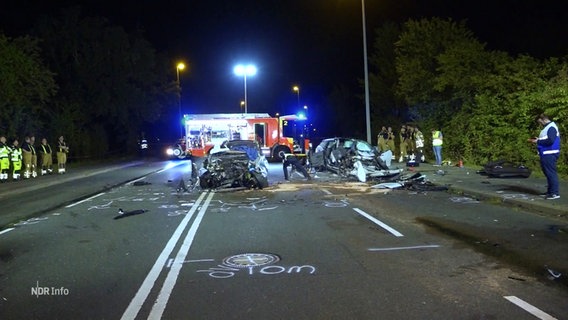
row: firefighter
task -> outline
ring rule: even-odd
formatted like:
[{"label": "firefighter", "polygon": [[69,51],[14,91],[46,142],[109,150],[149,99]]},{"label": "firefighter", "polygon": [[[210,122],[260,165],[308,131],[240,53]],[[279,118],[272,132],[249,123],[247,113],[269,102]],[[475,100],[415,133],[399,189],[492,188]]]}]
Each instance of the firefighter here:
[{"label": "firefighter", "polygon": [[57,155],[58,170],[58,174],[64,174],[66,170],[66,167],[67,155],[69,151],[69,148],[64,140],[64,136],[60,136],[58,139]]},{"label": "firefighter", "polygon": [[302,173],[303,176],[309,180],[311,180],[312,179],[306,169],[302,164],[300,160],[298,159],[296,155],[292,154],[287,154],[282,152],[280,155],[282,157],[283,161],[283,167],[284,177],[286,181],[290,181],[289,179],[288,168],[291,164],[293,170],[294,169],[297,170]]},{"label": "firefighter", "polygon": [[36,176],[37,178],[37,152],[35,146],[35,137],[33,134],[31,137],[30,135],[29,145],[31,150],[31,177],[35,178]]},{"label": "firefighter", "polygon": [[0,182],[4,183],[4,182],[8,181],[8,174],[10,166],[10,156],[11,150],[7,144],[6,143],[6,137],[4,136],[0,136]]},{"label": "firefighter", "polygon": [[11,150],[11,154],[10,158],[12,165],[12,181],[16,181],[20,180],[20,173],[22,166],[22,150],[20,146],[19,145],[19,141],[16,137],[12,143]]},{"label": "firefighter", "polygon": [[401,130],[400,128],[399,139],[400,139],[399,144],[400,155],[399,159],[399,163],[402,163],[407,156],[407,149],[408,143],[407,138],[408,140],[408,134],[407,130],[406,125],[402,125]]},{"label": "firefighter", "polygon": [[39,152],[40,150],[41,160],[41,174],[42,176],[46,174],[52,174],[53,169],[52,168],[53,164],[52,155],[52,149],[50,145],[48,143],[46,138],[42,138],[40,147]]},{"label": "firefighter", "polygon": [[392,151],[393,155],[395,155],[395,135],[392,129],[392,127],[388,127],[387,130],[387,144],[388,148]]},{"label": "firefighter", "polygon": [[388,134],[386,127],[384,126],[382,126],[381,130],[379,133],[377,137],[378,143],[378,148],[380,152],[383,152],[389,149],[388,144],[387,146]]},{"label": "firefighter", "polygon": [[413,126],[408,126],[407,124],[407,155],[415,155],[416,151],[415,136],[415,130]]}]

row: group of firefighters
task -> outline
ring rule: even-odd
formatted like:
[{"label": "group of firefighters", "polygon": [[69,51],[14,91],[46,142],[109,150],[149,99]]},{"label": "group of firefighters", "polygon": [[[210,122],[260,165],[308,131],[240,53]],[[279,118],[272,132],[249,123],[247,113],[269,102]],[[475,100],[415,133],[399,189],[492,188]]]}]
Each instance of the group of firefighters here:
[{"label": "group of firefighters", "polygon": [[[35,136],[26,136],[23,144],[20,146],[18,138],[13,139],[12,144],[8,146],[6,137],[0,134],[0,182],[4,183],[10,180],[15,181],[37,177],[38,161],[39,156],[41,168],[40,175],[53,174],[53,150],[46,138],[42,138],[40,146],[35,146]],[[58,139],[58,144],[55,151],[57,160],[57,173],[61,174],[65,173],[66,169],[67,156],[69,149],[62,135]]]},{"label": "group of firefighters", "polygon": [[[401,163],[405,161],[418,161],[423,162],[425,161],[424,152],[424,135],[417,126],[407,125],[402,125],[399,134],[399,147],[398,149],[399,153],[398,162]],[[377,137],[378,143],[378,147],[381,152],[385,152],[389,150],[393,153],[393,157],[395,157],[395,134],[393,131],[392,127],[387,127],[383,126]]]}]

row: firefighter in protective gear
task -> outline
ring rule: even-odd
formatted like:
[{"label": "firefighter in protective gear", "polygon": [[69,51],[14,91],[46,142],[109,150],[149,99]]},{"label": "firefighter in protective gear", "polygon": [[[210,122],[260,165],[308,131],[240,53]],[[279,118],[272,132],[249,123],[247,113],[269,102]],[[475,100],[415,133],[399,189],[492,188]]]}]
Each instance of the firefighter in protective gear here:
[{"label": "firefighter in protective gear", "polygon": [[383,152],[390,149],[389,148],[387,144],[388,137],[388,133],[386,127],[384,126],[382,126],[381,130],[377,136],[378,143],[377,141],[379,151],[382,152]]},{"label": "firefighter in protective gear", "polygon": [[60,136],[58,139],[57,155],[58,171],[59,174],[64,174],[66,170],[66,167],[67,155],[69,151],[69,148],[64,140],[64,136]]},{"label": "firefighter in protective gear", "polygon": [[11,150],[6,143],[6,137],[4,136],[0,136],[0,182],[6,182],[8,179],[8,173],[10,165],[10,160],[9,155],[10,157]]},{"label": "firefighter in protective gear", "polygon": [[52,155],[52,150],[51,146],[47,143],[47,139],[46,138],[42,138],[40,147],[41,163],[41,175],[50,174],[51,174],[53,170],[52,168],[53,164]]},{"label": "firefighter in protective gear", "polygon": [[32,141],[31,137],[27,136],[24,143],[22,147],[23,154],[24,174],[24,178],[27,179],[31,177],[35,177],[37,176],[35,164],[33,161],[35,156],[37,159],[35,148]]},{"label": "firefighter in protective gear", "polygon": [[395,153],[395,135],[393,131],[392,132],[392,127],[388,127],[387,130],[387,145],[390,151],[391,150],[394,156]]},{"label": "firefighter in protective gear", "polygon": [[16,181],[20,180],[20,172],[22,168],[22,150],[20,146],[19,147],[19,142],[17,138],[13,141],[11,148],[11,154],[10,158],[12,165],[12,181]]},{"label": "firefighter in protective gear", "polygon": [[408,136],[408,133],[405,125],[402,125],[399,135],[400,140],[399,145],[400,152],[399,163],[402,163],[407,157]]}]

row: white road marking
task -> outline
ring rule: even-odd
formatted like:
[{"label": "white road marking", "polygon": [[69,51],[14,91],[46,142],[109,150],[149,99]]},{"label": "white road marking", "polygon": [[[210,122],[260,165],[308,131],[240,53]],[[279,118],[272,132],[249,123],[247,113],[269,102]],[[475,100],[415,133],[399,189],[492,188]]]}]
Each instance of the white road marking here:
[{"label": "white road marking", "polygon": [[416,246],[402,247],[382,248],[369,248],[368,251],[386,251],[405,250],[417,249],[432,248],[437,248],[441,246],[439,245],[424,245],[422,246]]},{"label": "white road marking", "polygon": [[183,261],[183,263],[187,263],[204,262],[211,262],[216,260],[212,259],[199,259],[197,260],[187,260]]},{"label": "white road marking", "polygon": [[535,307],[519,298],[515,296],[504,296],[504,298],[508,300],[512,303],[518,306],[531,314],[536,317],[540,319],[547,320],[557,320],[556,318]]},{"label": "white road marking", "polygon": [[368,219],[374,223],[378,225],[392,234],[397,237],[403,237],[403,235],[399,232],[393,228],[373,217],[362,210],[361,210],[357,208],[353,208],[353,210],[354,210],[364,217]]},{"label": "white road marking", "polygon": [[166,261],[176,245],[181,236],[181,235],[197,209],[199,204],[203,199],[207,193],[205,192],[200,195],[196,202],[197,205],[192,207],[188,213],[181,222],[159,256],[155,263],[146,277],[141,286],[122,316],[121,319],[135,319],[148,296],[164,266]]},{"label": "white road marking", "polygon": [[3,234],[11,231],[15,229],[16,228],[7,228],[7,229],[0,231],[0,234]]},{"label": "white road marking", "polygon": [[164,311],[174,287],[186,257],[189,251],[195,237],[197,231],[205,213],[214,194],[212,191],[207,198],[202,208],[191,226],[185,239],[176,256],[173,264],[169,272],[162,288],[155,302],[149,315],[148,319],[161,319]]},{"label": "white road marking", "polygon": [[333,193],[328,190],[326,189],[321,189],[322,191],[323,192],[329,195],[330,195],[332,194]]},{"label": "white road marking", "polygon": [[72,204],[66,206],[66,208],[70,208],[77,205],[87,201],[89,201],[95,198],[105,194],[104,192],[102,193],[100,193],[88,198]]}]

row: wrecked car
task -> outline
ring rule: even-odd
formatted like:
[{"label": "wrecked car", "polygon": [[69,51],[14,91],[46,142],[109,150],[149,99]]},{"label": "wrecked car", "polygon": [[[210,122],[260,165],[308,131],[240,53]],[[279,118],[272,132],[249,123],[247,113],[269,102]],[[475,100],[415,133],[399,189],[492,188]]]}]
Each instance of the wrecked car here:
[{"label": "wrecked car", "polygon": [[340,176],[345,177],[353,176],[363,183],[369,180],[392,180],[397,178],[403,170],[398,168],[392,169],[386,164],[391,162],[392,154],[382,154],[374,147],[365,141],[352,138],[335,137],[322,140],[310,156],[310,160],[313,167],[317,170],[325,170],[333,172]]},{"label": "wrecked car", "polygon": [[257,188],[261,189],[268,186],[268,163],[266,159],[262,154],[257,142],[248,140],[234,140],[232,141],[227,141],[217,148],[213,148],[207,158],[204,160],[203,165],[199,173],[199,184],[202,189],[243,188]]}]

